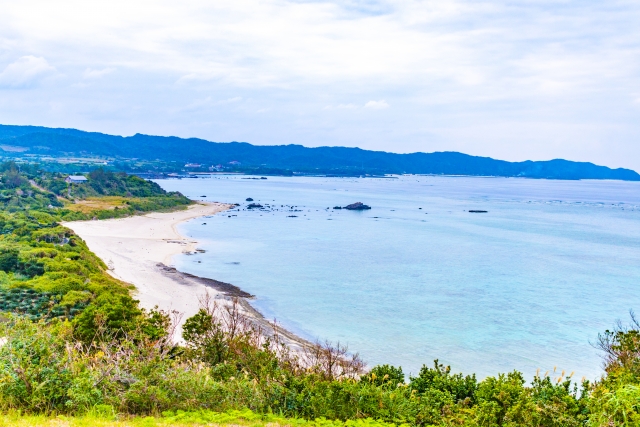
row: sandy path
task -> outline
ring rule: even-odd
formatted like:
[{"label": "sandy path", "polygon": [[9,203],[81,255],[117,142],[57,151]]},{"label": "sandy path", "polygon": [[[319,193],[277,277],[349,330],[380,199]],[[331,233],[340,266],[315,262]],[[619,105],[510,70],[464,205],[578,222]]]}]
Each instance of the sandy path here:
[{"label": "sandy path", "polygon": [[195,251],[197,242],[183,237],[176,230],[177,224],[188,220],[221,212],[231,207],[231,205],[212,203],[198,203],[185,210],[166,213],[155,213],[118,219],[95,221],[79,221],[63,223],[63,225],[71,229],[85,241],[90,249],[107,264],[111,275],[136,287],[135,298],[139,300],[142,307],[149,308],[157,306],[165,310],[176,310],[184,314],[183,320],[196,313],[199,306],[198,297],[208,292],[214,297],[221,296],[220,292],[194,280],[177,282],[173,277],[158,267],[160,263],[170,265],[172,256],[184,252]]}]

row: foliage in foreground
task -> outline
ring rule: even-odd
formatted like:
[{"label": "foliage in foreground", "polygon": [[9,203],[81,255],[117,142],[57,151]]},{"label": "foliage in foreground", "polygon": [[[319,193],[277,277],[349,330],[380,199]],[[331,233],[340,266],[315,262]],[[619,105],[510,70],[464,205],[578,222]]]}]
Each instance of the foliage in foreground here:
[{"label": "foliage in foreground", "polygon": [[418,376],[405,380],[401,369],[389,366],[378,366],[363,375],[357,358],[345,359],[340,346],[316,345],[301,353],[290,352],[275,333],[262,330],[242,315],[236,304],[208,304],[185,324],[185,346],[172,345],[173,322],[169,313],[155,312],[147,314],[148,322],[125,334],[117,335],[103,325],[95,341],[86,344],[74,338],[73,323],[66,321],[34,322],[24,318],[12,318],[0,327],[0,335],[7,338],[0,350],[0,408],[6,411],[17,410],[32,414],[57,414],[80,415],[107,408],[112,414],[145,416],[176,415],[178,411],[203,414],[248,409],[258,414],[274,414],[291,419],[376,420],[386,423],[425,426],[526,426],[637,425],[639,392],[635,385],[620,380],[611,388],[612,377],[594,385],[584,384],[581,390],[567,378],[536,377],[528,386],[520,372],[502,374],[479,381],[474,377],[451,373],[450,369],[436,362],[432,368],[423,367]]}]

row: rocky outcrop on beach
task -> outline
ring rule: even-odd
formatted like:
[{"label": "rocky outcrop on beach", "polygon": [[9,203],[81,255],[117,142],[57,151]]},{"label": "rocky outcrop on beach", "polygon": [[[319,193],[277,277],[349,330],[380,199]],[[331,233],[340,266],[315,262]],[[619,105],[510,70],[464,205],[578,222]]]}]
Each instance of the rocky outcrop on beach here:
[{"label": "rocky outcrop on beach", "polygon": [[367,210],[371,209],[371,207],[362,203],[363,202],[358,202],[351,204],[344,207],[344,209],[351,210]]},{"label": "rocky outcrop on beach", "polygon": [[173,267],[168,266],[162,263],[157,263],[156,265],[163,276],[169,277],[177,283],[187,286],[191,286],[195,283],[201,284],[205,286],[210,287],[230,297],[237,297],[251,299],[255,296],[246,292],[234,285],[208,278],[201,277],[180,271]]},{"label": "rocky outcrop on beach", "polygon": [[253,209],[255,208],[259,209],[264,207],[260,204],[256,203],[249,203],[251,204],[247,205],[247,209]]}]

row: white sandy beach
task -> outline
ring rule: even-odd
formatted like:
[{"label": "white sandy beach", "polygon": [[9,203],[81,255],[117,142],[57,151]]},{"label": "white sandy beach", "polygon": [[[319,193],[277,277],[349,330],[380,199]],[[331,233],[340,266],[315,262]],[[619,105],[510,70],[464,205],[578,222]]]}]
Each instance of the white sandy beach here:
[{"label": "white sandy beach", "polygon": [[165,310],[176,310],[183,314],[185,319],[198,311],[198,297],[208,292],[213,296],[219,296],[220,292],[195,281],[179,283],[157,266],[161,263],[171,265],[172,256],[185,252],[195,251],[197,242],[183,237],[176,231],[176,225],[187,220],[218,213],[227,209],[231,205],[214,203],[198,203],[185,210],[166,213],[150,213],[145,215],[97,221],[81,221],[69,222],[62,224],[71,229],[85,241],[90,249],[107,264],[111,275],[136,287],[135,297],[144,308],[158,307]]},{"label": "white sandy beach", "polygon": [[[89,248],[106,263],[112,276],[135,286],[134,297],[139,300],[142,307],[150,309],[156,306],[163,310],[175,310],[182,314],[182,322],[196,313],[201,305],[199,299],[207,293],[213,298],[228,302],[232,296],[242,291],[227,284],[200,278],[171,269],[171,258],[176,254],[192,252],[197,249],[197,241],[186,238],[178,233],[176,226],[181,222],[218,213],[234,206],[228,204],[199,202],[185,210],[165,213],[150,213],[145,215],[116,219],[67,222],[62,224],[71,229],[86,242]],[[273,326],[248,304],[244,298],[239,299],[244,312],[251,317],[265,330],[272,330]],[[306,341],[283,329],[278,327],[279,335],[293,348],[309,345]],[[178,325],[178,334],[182,326]]]}]

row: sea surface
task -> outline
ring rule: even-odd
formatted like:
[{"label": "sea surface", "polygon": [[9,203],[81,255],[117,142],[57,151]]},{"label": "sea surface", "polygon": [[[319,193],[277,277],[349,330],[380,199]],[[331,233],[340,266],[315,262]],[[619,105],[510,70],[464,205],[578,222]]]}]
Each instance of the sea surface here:
[{"label": "sea surface", "polygon": [[[218,175],[206,178],[156,181],[165,189],[180,192],[194,199],[242,204],[238,209],[181,224],[180,232],[198,240],[206,253],[174,257],[174,265],[182,271],[231,283],[255,295],[254,307],[304,338],[344,342],[372,366],[385,363],[402,366],[405,372],[416,374],[423,364],[432,365],[434,358],[458,371],[486,376],[518,369],[530,379],[537,371],[575,372],[574,378],[597,378],[602,372],[600,353],[590,343],[618,320],[628,321],[630,309],[640,310],[640,182],[605,181],[565,181],[498,178],[407,176],[384,178],[269,177],[265,179]],[[354,202],[363,202],[373,209],[365,211],[333,210]],[[267,208],[246,210],[246,197]],[[468,210],[484,210],[488,213],[472,213]]]}]

